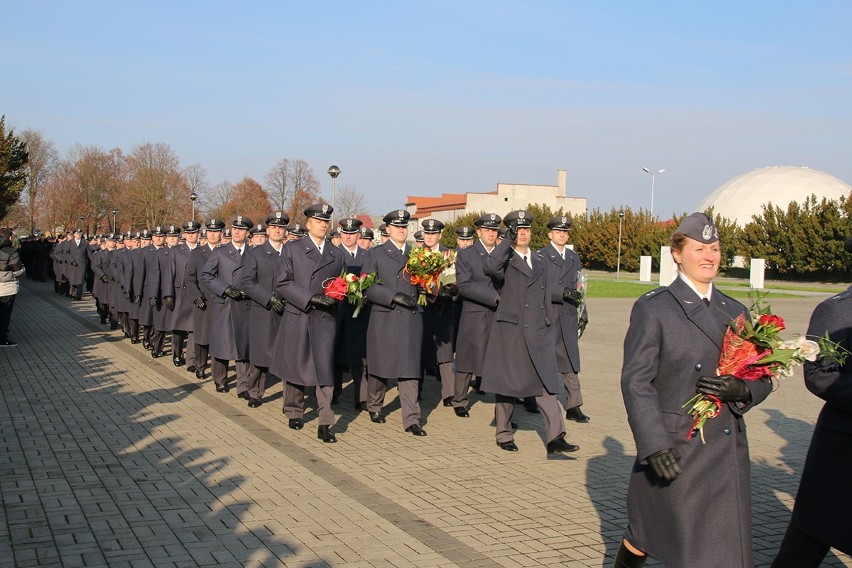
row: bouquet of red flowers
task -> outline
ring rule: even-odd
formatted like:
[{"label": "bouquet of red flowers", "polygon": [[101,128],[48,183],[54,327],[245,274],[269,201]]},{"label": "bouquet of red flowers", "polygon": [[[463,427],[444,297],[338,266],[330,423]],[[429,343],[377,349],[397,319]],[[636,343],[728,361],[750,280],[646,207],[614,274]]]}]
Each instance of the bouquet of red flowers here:
[{"label": "bouquet of red flowers", "polygon": [[[408,274],[410,282],[414,285],[422,287],[429,295],[436,296],[440,286],[440,277],[445,270],[454,264],[456,252],[452,251],[431,251],[424,248],[413,248],[403,272]],[[425,306],[427,302],[425,293],[420,293],[418,297],[418,305]]]},{"label": "bouquet of red flowers", "polygon": [[364,294],[369,287],[380,282],[376,277],[376,273],[363,273],[359,275],[344,272],[341,276],[330,279],[323,283],[324,293],[325,295],[340,301],[345,300],[350,304],[356,306],[355,310],[352,317],[354,318],[358,316],[366,301]]},{"label": "bouquet of red flowers", "polygon": [[[802,336],[792,341],[782,341],[778,333],[786,328],[782,317],[773,315],[769,306],[762,306],[762,295],[758,295],[749,310],[750,322],[743,313],[729,324],[724,336],[722,350],[716,372],[717,376],[728,375],[747,381],[755,381],[765,377],[776,379],[792,375],[794,368],[807,360],[814,361],[821,351],[821,345]],[[711,395],[697,394],[683,405],[684,409],[691,405],[689,412],[695,419],[686,438],[691,439],[697,431],[705,444],[703,428],[708,419],[715,418],[725,407],[719,399]]]}]

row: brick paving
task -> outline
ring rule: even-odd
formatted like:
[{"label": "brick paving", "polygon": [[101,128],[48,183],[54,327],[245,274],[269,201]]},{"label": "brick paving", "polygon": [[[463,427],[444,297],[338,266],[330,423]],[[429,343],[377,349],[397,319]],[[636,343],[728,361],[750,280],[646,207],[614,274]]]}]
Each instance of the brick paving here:
[{"label": "brick paving", "polygon": [[[0,352],[0,567],[13,566],[173,566],[414,567],[609,566],[625,524],[626,484],[634,449],[619,393],[621,348],[632,300],[594,299],[589,303],[593,319],[582,341],[584,408],[593,421],[583,426],[568,422],[568,439],[582,447],[576,454],[548,459],[542,443],[540,418],[517,407],[519,453],[509,454],[496,447],[489,398],[472,395],[471,419],[460,419],[441,405],[438,383],[428,378],[423,406],[427,438],[416,438],[402,431],[398,400],[388,393],[388,423],[379,426],[352,409],[351,384],[338,404],[337,444],[324,445],[315,438],[315,411],[308,412],[304,431],[288,430],[278,385],[269,388],[263,406],[251,410],[234,393],[216,394],[209,379],[201,382],[165,357],[157,360],[98,323],[91,301],[73,302],[53,294],[51,285],[27,282],[16,302],[11,334],[20,345]],[[799,373],[748,416],[753,469],[754,541],[757,566],[768,566],[785,530],[815,418],[822,403],[805,390]],[[803,331],[819,297],[774,300],[774,310],[785,317],[790,329]],[[852,558],[832,551],[824,566],[852,566]]]}]

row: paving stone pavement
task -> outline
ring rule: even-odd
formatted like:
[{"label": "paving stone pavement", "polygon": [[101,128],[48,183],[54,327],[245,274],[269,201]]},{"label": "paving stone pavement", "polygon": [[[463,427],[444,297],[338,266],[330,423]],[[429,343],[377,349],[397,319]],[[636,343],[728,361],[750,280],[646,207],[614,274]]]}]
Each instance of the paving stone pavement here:
[{"label": "paving stone pavement", "polygon": [[[51,285],[26,281],[16,302],[11,333],[20,346],[0,350],[0,566],[157,566],[420,567],[609,566],[626,522],[626,485],[634,449],[620,397],[621,346],[633,300],[590,299],[591,323],[582,341],[584,409],[593,419],[588,425],[568,424],[568,439],[582,447],[576,454],[548,459],[543,446],[541,419],[517,407],[519,453],[504,453],[495,444],[490,399],[472,394],[471,418],[462,420],[440,404],[439,383],[428,378],[423,406],[427,438],[416,438],[402,431],[398,399],[388,396],[389,422],[380,426],[352,410],[351,384],[338,404],[337,444],[324,445],[315,438],[315,411],[309,412],[303,431],[288,430],[278,384],[269,388],[263,406],[251,410],[234,393],[216,394],[210,380],[200,381],[165,357],[154,361],[146,351],[99,324],[90,298],[77,303],[54,294]],[[820,401],[805,390],[800,372],[747,416],[752,455],[754,542],[758,567],[769,565],[786,526]],[[810,313],[821,297],[774,300],[773,310],[786,318],[790,330],[805,331]],[[849,556],[831,553],[824,566],[852,566]]]}]

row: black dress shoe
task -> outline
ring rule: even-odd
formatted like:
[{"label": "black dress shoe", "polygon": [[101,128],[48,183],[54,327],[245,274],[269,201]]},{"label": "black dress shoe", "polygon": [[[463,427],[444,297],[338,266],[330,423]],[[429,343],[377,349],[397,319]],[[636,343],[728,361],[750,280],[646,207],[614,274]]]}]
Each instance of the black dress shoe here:
[{"label": "black dress shoe", "polygon": [[186,370],[191,373],[192,373],[196,372],[197,368],[193,365],[191,365],[186,368]]},{"label": "black dress shoe", "polygon": [[405,429],[405,431],[410,433],[415,436],[426,436],[427,434],[421,427],[419,424],[414,424]]},{"label": "black dress shoe", "polygon": [[131,337],[131,344],[137,344],[141,341],[137,338],[135,338]]},{"label": "black dress shoe", "polygon": [[540,412],[537,403],[533,400],[529,402],[528,403],[525,399],[524,404],[524,408],[525,408],[527,412],[534,414],[539,414]]},{"label": "black dress shoe", "polygon": [[241,399],[248,400],[249,400],[250,397],[247,391],[242,391],[237,394],[237,397]]},{"label": "black dress shoe", "polygon": [[335,443],[338,441],[334,435],[330,430],[330,426],[325,425],[325,426],[322,425],[318,427],[318,432],[317,437],[324,443]]},{"label": "black dress shoe", "polygon": [[182,362],[180,359],[174,358],[173,357],[173,362],[174,366],[178,367],[184,364]]},{"label": "black dress shoe", "polygon": [[295,419],[289,419],[288,426],[291,429],[296,430],[300,430],[302,429],[304,425],[302,419],[298,418],[293,418]]},{"label": "black dress shoe", "polygon": [[560,452],[575,452],[579,450],[579,446],[566,442],[564,438],[560,437],[547,443],[546,447],[548,455],[549,454]]},{"label": "black dress shoe", "polygon": [[158,358],[163,355],[162,351],[156,350],[152,350],[151,354],[152,358]]},{"label": "black dress shoe", "polygon": [[455,407],[454,411],[457,417],[469,417],[469,412],[467,408],[461,407]]},{"label": "black dress shoe", "polygon": [[590,418],[582,412],[581,408],[579,406],[577,407],[569,408],[566,412],[566,419],[578,422],[579,423],[588,423],[590,420]]},{"label": "black dress shoe", "polygon": [[216,385],[215,388],[216,392],[222,393],[226,393],[230,390],[228,386],[226,385]]},{"label": "black dress shoe", "polygon": [[497,442],[498,447],[499,447],[503,450],[511,452],[516,452],[519,450],[517,446],[513,440],[508,442]]},{"label": "black dress shoe", "polygon": [[252,408],[256,408],[260,406],[261,405],[261,401],[259,399],[255,398],[250,398],[248,401],[248,407]]},{"label": "black dress shoe", "polygon": [[509,423],[511,424],[512,429],[517,430],[519,426],[517,423],[513,422]]},{"label": "black dress shoe", "polygon": [[365,402],[357,402],[354,406],[355,410],[359,412],[368,410],[367,409],[367,403]]},{"label": "black dress shoe", "polygon": [[196,370],[195,373],[196,378],[200,380],[203,380],[204,378],[204,371],[202,370]]},{"label": "black dress shoe", "polygon": [[451,407],[452,405],[452,397],[448,397],[443,399],[443,406],[446,407]]},{"label": "black dress shoe", "polygon": [[380,412],[369,412],[370,418],[371,421],[375,423],[385,423],[386,421],[385,416]]}]

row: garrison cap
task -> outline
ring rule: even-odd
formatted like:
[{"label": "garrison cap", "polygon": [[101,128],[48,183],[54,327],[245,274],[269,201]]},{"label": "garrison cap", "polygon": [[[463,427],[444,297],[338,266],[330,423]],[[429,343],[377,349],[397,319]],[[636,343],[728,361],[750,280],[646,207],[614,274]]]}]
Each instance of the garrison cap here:
[{"label": "garrison cap", "polygon": [[684,218],[675,232],[680,233],[692,239],[705,244],[713,243],[719,240],[718,230],[711,218],[704,213],[699,212],[695,212]]},{"label": "garrison cap", "polygon": [[267,226],[273,226],[282,227],[286,228],[289,222],[289,216],[285,212],[281,211],[276,211],[267,216],[266,221]]},{"label": "garrison cap", "polygon": [[494,213],[487,213],[479,217],[474,223],[475,227],[482,228],[494,229],[496,230],[500,228],[500,224],[502,220],[500,216]]},{"label": "garrison cap", "polygon": [[367,227],[362,226],[360,229],[359,234],[360,232],[359,237],[361,239],[368,239],[373,240],[374,238],[374,234],[373,230]]},{"label": "garrison cap", "polygon": [[547,228],[552,230],[553,229],[566,231],[570,230],[572,224],[572,220],[569,216],[565,215],[555,216],[550,219],[547,224]]},{"label": "garrison cap", "polygon": [[256,225],[249,231],[250,235],[261,234],[265,234],[265,233],[267,226],[262,223],[259,223]]},{"label": "garrison cap", "polygon": [[225,228],[225,224],[224,220],[213,218],[211,218],[205,225],[207,231],[221,231]]},{"label": "garrison cap", "polygon": [[439,220],[430,218],[422,221],[421,224],[424,233],[440,233],[445,227],[444,223]]},{"label": "garrison cap", "polygon": [[231,223],[231,228],[238,228],[248,230],[250,230],[254,225],[253,221],[249,218],[245,216],[241,215],[237,215]]},{"label": "garrison cap", "polygon": [[414,232],[413,236],[415,241],[418,242],[424,242],[423,231],[419,230]]},{"label": "garrison cap", "polygon": [[201,224],[195,221],[189,221],[184,224],[183,229],[184,233],[194,233],[199,232],[201,228]]},{"label": "garrison cap", "polygon": [[334,208],[330,205],[326,203],[317,203],[308,207],[304,212],[305,218],[312,218],[325,221],[330,221]]},{"label": "garrison cap", "polygon": [[354,218],[346,218],[339,221],[340,228],[340,232],[349,234],[356,233],[360,232],[360,229],[363,224],[361,220]]},{"label": "garrison cap", "polygon": [[463,225],[456,229],[457,238],[463,240],[472,240],[474,237],[474,229],[467,225]]},{"label": "garrison cap", "polygon": [[167,236],[179,236],[181,232],[181,227],[174,225],[169,225],[166,232]]},{"label": "garrison cap", "polygon": [[[398,209],[390,212],[383,217],[383,222],[387,225],[402,227],[407,227],[410,216],[409,212],[402,209]],[[382,230],[381,225],[378,229]]]},{"label": "garrison cap", "polygon": [[154,227],[154,228],[151,232],[152,237],[153,236],[165,236],[166,234],[166,229],[164,226],[158,225]]},{"label": "garrison cap", "polygon": [[520,228],[528,228],[532,226],[533,216],[530,212],[523,210],[509,212],[503,220],[504,225],[508,227],[513,224]]}]

